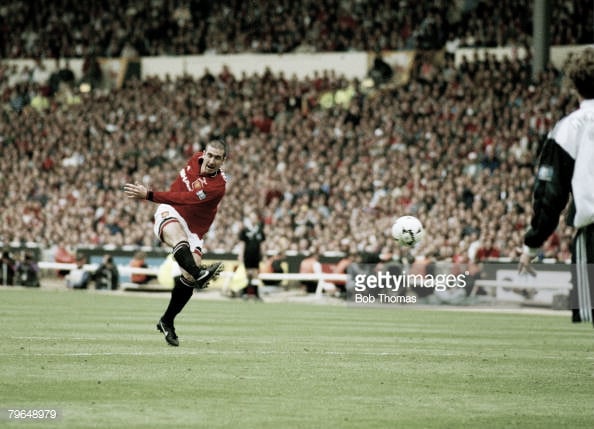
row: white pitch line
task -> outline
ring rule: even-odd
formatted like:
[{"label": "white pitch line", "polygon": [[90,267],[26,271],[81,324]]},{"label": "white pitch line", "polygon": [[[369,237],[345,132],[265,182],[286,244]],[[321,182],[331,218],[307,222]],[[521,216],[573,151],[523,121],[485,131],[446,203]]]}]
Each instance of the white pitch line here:
[{"label": "white pitch line", "polygon": [[66,339],[71,340],[90,340],[95,341],[100,340],[100,338],[94,337],[56,337],[36,336],[18,336],[14,337],[10,337],[11,339],[20,340],[32,340],[37,341],[42,340],[51,341],[55,341],[57,340],[62,341]]},{"label": "white pitch line", "polygon": [[[172,349],[152,352],[87,352],[65,353],[0,353],[0,357],[83,357],[106,356],[169,356],[173,353],[179,356],[220,355],[224,354],[231,355],[244,355],[248,354],[257,355],[295,355],[299,354],[308,355],[351,356],[355,355],[364,356],[392,356],[407,355],[411,351],[399,352],[361,352],[351,351],[347,352],[333,351],[314,351],[310,350],[280,351],[261,350],[257,351],[238,350],[228,351],[213,350],[191,351],[170,348]],[[455,353],[439,352],[435,355],[444,356],[457,356],[461,353]],[[559,359],[559,356],[544,356],[545,359]],[[594,360],[594,357],[586,357],[586,360]]]},{"label": "white pitch line", "polygon": [[0,353],[0,356],[7,357],[27,356],[28,357],[80,357],[103,356],[152,356],[171,355],[172,352],[177,352],[176,354],[182,355],[239,354],[276,355],[310,354],[327,355],[347,355],[382,356],[392,356],[400,354],[395,352],[348,352],[326,351],[265,351],[263,350],[251,352],[245,350],[227,351],[214,350],[192,351],[173,350],[168,351],[152,352],[87,352],[65,353],[28,353],[24,354],[12,353]]}]

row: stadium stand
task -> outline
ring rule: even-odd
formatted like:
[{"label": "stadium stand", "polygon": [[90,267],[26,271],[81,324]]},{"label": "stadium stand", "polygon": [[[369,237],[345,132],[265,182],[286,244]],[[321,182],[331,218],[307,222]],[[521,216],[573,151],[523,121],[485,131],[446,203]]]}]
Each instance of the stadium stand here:
[{"label": "stadium stand", "polygon": [[[260,207],[266,215],[267,251],[305,253],[312,247],[351,254],[363,251],[402,257],[388,234],[395,213],[412,213],[424,219],[426,229],[435,232],[417,251],[438,260],[458,262],[474,259],[513,258],[527,222],[533,163],[540,143],[549,126],[576,106],[577,99],[564,87],[562,74],[552,66],[533,78],[529,58],[465,58],[458,65],[447,55],[435,63],[418,56],[409,83],[370,91],[361,81],[326,72],[302,80],[270,72],[259,75],[236,75],[228,70],[205,71],[198,79],[189,76],[130,80],[118,90],[81,92],[65,63],[57,79],[39,63],[26,69],[0,62],[1,128],[0,186],[5,196],[0,203],[0,241],[4,243],[37,243],[53,255],[58,248],[75,249],[80,246],[152,248],[158,244],[150,232],[153,205],[128,203],[119,191],[122,182],[142,180],[161,190],[172,180],[177,165],[212,136],[227,135],[232,151],[227,170],[231,180],[222,211],[206,242],[207,251],[233,252],[244,205]],[[441,17],[448,2],[434,2],[430,8],[415,2],[353,2],[350,8],[340,8],[333,2],[218,2],[190,1],[185,8],[173,2],[123,2],[106,9],[101,2],[94,3],[90,14],[76,12],[82,3],[65,0],[35,4],[11,1],[0,7],[0,52],[3,58],[85,58],[85,76],[96,76],[96,57],[245,52],[282,52],[405,49],[445,49],[452,46],[485,46],[526,45],[531,40],[529,2],[474,2],[475,8],[450,10],[445,20]],[[555,44],[592,42],[592,18],[575,20],[575,15],[592,17],[592,4],[587,1],[553,1]],[[543,257],[564,261],[571,231],[561,226],[544,248]],[[229,26],[230,10],[240,17]],[[334,102],[340,91],[343,103]],[[63,31],[64,25],[77,31]]]},{"label": "stadium stand", "polygon": [[[410,84],[369,93],[358,83],[329,73],[300,81],[269,73],[262,76],[215,75],[212,79],[179,78],[168,82],[154,77],[141,82],[133,81],[108,96],[101,93],[79,94],[79,103],[68,103],[59,93],[50,98],[51,108],[38,110],[27,103],[19,110],[11,100],[36,98],[40,87],[33,82],[10,84],[14,71],[2,67],[2,89],[6,97],[0,125],[3,152],[0,160],[7,197],[2,200],[2,242],[36,242],[48,246],[155,246],[155,240],[149,232],[153,207],[149,204],[131,204],[120,196],[119,185],[130,180],[149,180],[156,189],[163,189],[176,173],[175,167],[210,136],[227,134],[233,151],[226,169],[232,179],[220,216],[206,244],[213,250],[232,251],[236,245],[236,233],[245,203],[262,209],[266,215],[267,249],[303,252],[315,245],[324,251],[347,248],[357,251],[372,249],[386,253],[398,252],[389,237],[389,226],[395,213],[412,212],[425,220],[427,230],[442,232],[420,250],[439,259],[461,257],[468,252],[474,232],[480,232],[479,240],[490,240],[500,256],[511,257],[526,224],[533,159],[547,127],[577,104],[575,98],[563,87],[560,72],[551,68],[532,81],[529,60],[488,58],[479,62],[465,61],[457,69],[450,59],[435,68],[429,81],[420,62],[415,68]],[[325,92],[351,88],[352,94],[346,106],[320,103]],[[555,257],[568,232],[562,228],[546,247],[547,257]]]},{"label": "stadium stand", "polygon": [[[380,0],[359,1],[309,0],[294,2],[284,0],[226,1],[189,0],[184,2],[160,0],[147,1],[135,0],[87,3],[71,0],[24,2],[17,0],[6,0],[0,8],[0,58],[59,58],[97,56],[101,57],[175,55],[251,52],[278,53],[312,51],[374,51],[404,49],[442,49],[448,41],[453,46],[529,46],[531,41],[532,17],[531,9],[533,2],[522,0],[450,2],[446,1]],[[593,39],[593,6],[590,0],[553,0],[551,4],[553,45],[567,45],[591,43]]]}]

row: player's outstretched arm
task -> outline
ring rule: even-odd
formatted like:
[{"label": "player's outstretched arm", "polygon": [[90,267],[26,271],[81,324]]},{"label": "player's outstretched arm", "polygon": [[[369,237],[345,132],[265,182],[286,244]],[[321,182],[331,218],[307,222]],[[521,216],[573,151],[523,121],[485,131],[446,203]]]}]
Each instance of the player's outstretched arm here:
[{"label": "player's outstretched arm", "polygon": [[128,183],[123,186],[124,192],[129,199],[133,199],[142,200],[147,199],[148,193],[148,189],[144,186],[138,183],[132,184],[133,183]]},{"label": "player's outstretched arm", "polygon": [[156,203],[187,205],[199,205],[222,199],[222,192],[208,192],[200,191],[196,192],[192,191],[168,191],[156,192],[150,191],[144,186],[138,183],[128,183],[124,185],[123,190],[129,199],[146,200]]}]

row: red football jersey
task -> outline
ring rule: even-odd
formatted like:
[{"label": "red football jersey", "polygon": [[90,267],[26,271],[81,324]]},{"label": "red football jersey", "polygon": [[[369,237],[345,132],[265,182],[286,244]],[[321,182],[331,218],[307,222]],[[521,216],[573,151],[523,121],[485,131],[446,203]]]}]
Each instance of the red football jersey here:
[{"label": "red football jersey", "polygon": [[207,233],[214,220],[219,204],[225,193],[227,180],[222,170],[212,175],[201,175],[200,171],[203,160],[203,152],[196,152],[189,160],[187,164],[179,173],[176,179],[172,184],[169,191],[163,192],[153,191],[152,201],[171,205],[177,210],[187,223],[190,230],[201,238]]}]

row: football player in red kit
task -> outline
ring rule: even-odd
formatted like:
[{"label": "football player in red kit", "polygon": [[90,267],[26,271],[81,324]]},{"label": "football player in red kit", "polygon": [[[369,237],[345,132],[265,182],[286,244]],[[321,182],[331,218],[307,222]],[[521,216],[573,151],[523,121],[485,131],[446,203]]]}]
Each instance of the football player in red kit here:
[{"label": "football player in red kit", "polygon": [[154,232],[161,241],[172,248],[174,258],[180,266],[182,275],[176,278],[167,309],[157,324],[157,329],[163,333],[168,344],[178,347],[179,343],[174,326],[174,320],[191,298],[194,288],[201,289],[206,287],[208,283],[221,269],[222,263],[218,262],[206,267],[201,267],[203,238],[213,222],[226,189],[226,178],[221,168],[227,156],[226,142],[219,140],[213,140],[208,143],[204,151],[195,153],[180,172],[168,191],[153,191],[138,183],[124,185],[124,191],[129,199],[146,200],[159,204],[154,216]]}]

